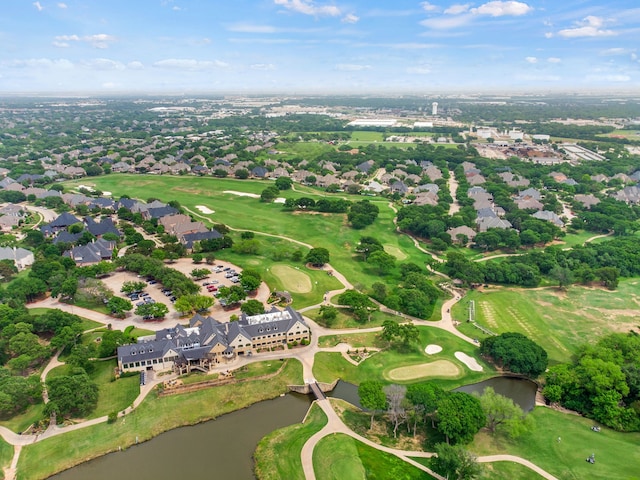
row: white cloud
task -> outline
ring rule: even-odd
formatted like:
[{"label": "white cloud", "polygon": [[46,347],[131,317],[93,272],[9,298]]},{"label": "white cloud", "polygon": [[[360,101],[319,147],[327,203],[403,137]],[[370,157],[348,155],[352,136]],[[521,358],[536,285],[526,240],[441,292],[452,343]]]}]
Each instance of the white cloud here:
[{"label": "white cloud", "polygon": [[557,64],[562,62],[562,60],[560,58],[556,57],[549,57],[548,59],[547,57],[547,62]]},{"label": "white cloud", "polygon": [[140,70],[144,69],[144,65],[142,62],[138,61],[132,61],[128,63],[127,64],[127,68],[131,70]]},{"label": "white cloud", "polygon": [[235,32],[250,33],[274,33],[277,31],[275,27],[267,25],[260,25],[248,24],[240,23],[227,27],[227,30]]},{"label": "white cloud", "polygon": [[525,61],[531,64],[536,64],[538,61],[537,57],[529,56],[527,57],[525,57]]},{"label": "white cloud", "polygon": [[615,48],[610,48],[605,50],[601,52],[601,55],[608,56],[625,55],[628,51],[628,49],[619,47]]},{"label": "white cloud", "polygon": [[406,70],[407,73],[411,74],[424,75],[429,74],[431,73],[431,69],[429,67],[425,66],[416,66],[414,67],[408,67]]},{"label": "white cloud", "polygon": [[444,10],[445,15],[446,14],[453,15],[458,15],[460,14],[468,11],[470,7],[470,4],[455,4]]},{"label": "white cloud", "polygon": [[209,70],[215,68],[225,68],[229,66],[227,63],[216,60],[214,61],[206,61],[191,59],[165,59],[153,63],[153,67],[168,69],[175,69],[179,70],[196,71]]},{"label": "white cloud", "polygon": [[73,67],[73,63],[66,59],[33,58],[33,59],[14,60],[5,64],[12,67],[23,68],[54,68],[67,69]]},{"label": "white cloud", "polygon": [[97,34],[80,37],[74,34],[72,35],[61,35],[54,37],[53,45],[62,48],[66,48],[70,46],[70,42],[86,42],[95,48],[104,49],[108,47],[111,42],[115,41],[115,37],[107,34]]},{"label": "white cloud", "polygon": [[508,16],[521,16],[531,12],[533,8],[525,3],[516,1],[491,1],[471,10],[473,14],[484,15],[488,15],[493,17]]},{"label": "white cloud", "polygon": [[181,7],[177,6],[173,6],[172,9],[174,11],[180,11],[182,10]]},{"label": "white cloud", "polygon": [[434,5],[427,1],[424,2],[422,2],[421,5],[423,9],[424,10],[428,12],[437,11],[441,8],[436,5]]},{"label": "white cloud", "polygon": [[256,70],[271,71],[275,70],[275,65],[273,64],[253,64],[249,66],[251,69]]},{"label": "white cloud", "polygon": [[105,71],[112,70],[125,70],[125,65],[120,62],[109,59],[103,58],[96,58],[94,59],[83,61],[83,65],[91,69],[96,70],[101,70]]},{"label": "white cloud", "polygon": [[422,25],[434,29],[443,30],[447,29],[458,28],[466,25],[473,20],[473,15],[469,14],[462,14],[464,15],[450,16],[442,16],[430,18],[424,20],[419,23]]},{"label": "white cloud", "polygon": [[360,18],[357,16],[353,14],[348,14],[344,16],[341,21],[344,23],[352,23],[350,24],[356,23],[358,22]]},{"label": "white cloud", "polygon": [[108,48],[110,42],[115,41],[115,37],[107,34],[96,34],[82,37],[82,40],[88,43],[94,47],[94,48],[98,48],[103,49]]},{"label": "white cloud", "polygon": [[58,4],[57,2],[57,7],[61,9],[66,9],[68,8],[67,4],[63,3],[64,2],[59,2]]},{"label": "white cloud", "polygon": [[612,36],[617,33],[611,30],[607,30],[600,28],[604,25],[604,21],[602,18],[594,16],[587,16],[581,21],[576,23],[576,27],[561,30],[557,33],[562,37],[567,38],[591,37]]},{"label": "white cloud", "polygon": [[553,37],[555,35],[551,32],[546,32],[545,34],[545,38],[549,39]]},{"label": "white cloud", "polygon": [[336,70],[345,71],[360,71],[372,69],[370,65],[352,64],[337,64],[335,67]]},{"label": "white cloud", "polygon": [[45,8],[39,3],[41,2],[37,1],[33,3],[33,4],[39,12],[43,10]]},{"label": "white cloud", "polygon": [[340,9],[334,5],[317,5],[311,0],[274,0],[274,3],[294,12],[314,16],[339,16],[341,13]]}]

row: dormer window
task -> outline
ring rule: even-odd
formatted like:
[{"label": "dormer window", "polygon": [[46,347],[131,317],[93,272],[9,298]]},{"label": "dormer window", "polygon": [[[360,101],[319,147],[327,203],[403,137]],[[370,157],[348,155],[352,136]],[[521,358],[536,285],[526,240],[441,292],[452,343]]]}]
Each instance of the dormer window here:
[{"label": "dormer window", "polygon": [[136,351],[134,350],[132,350],[131,353],[131,355],[136,355]]},{"label": "dormer window", "polygon": [[153,347],[149,347],[149,350],[148,350],[150,353],[153,352]]}]

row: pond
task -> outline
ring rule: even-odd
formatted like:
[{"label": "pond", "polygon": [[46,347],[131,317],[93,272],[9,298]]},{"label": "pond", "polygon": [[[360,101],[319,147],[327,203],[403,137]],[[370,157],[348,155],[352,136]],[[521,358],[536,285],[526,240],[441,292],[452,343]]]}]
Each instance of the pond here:
[{"label": "pond", "polygon": [[529,379],[517,377],[495,377],[485,381],[460,387],[454,390],[469,393],[475,393],[482,394],[486,387],[492,387],[496,393],[510,398],[526,412],[532,411],[535,406],[535,400],[537,389],[537,384]]},{"label": "pond", "polygon": [[276,399],[257,403],[249,407],[194,426],[182,427],[166,432],[144,443],[133,446],[124,451],[112,453],[85,463],[49,478],[57,480],[154,480],[170,478],[208,479],[215,478],[242,479],[253,479],[253,454],[260,439],[274,430],[302,421],[311,403],[311,397],[295,394],[289,394]]}]

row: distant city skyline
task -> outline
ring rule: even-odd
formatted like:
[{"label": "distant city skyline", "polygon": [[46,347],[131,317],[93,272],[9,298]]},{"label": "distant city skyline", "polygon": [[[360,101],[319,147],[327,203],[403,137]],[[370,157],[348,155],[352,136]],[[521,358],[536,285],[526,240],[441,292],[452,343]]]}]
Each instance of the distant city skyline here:
[{"label": "distant city skyline", "polygon": [[601,1],[587,0],[485,1],[458,3],[450,1],[304,0],[93,0],[4,0],[0,24],[0,93],[105,93],[251,93],[326,94],[479,92],[636,92],[640,86],[640,7],[636,0]]}]

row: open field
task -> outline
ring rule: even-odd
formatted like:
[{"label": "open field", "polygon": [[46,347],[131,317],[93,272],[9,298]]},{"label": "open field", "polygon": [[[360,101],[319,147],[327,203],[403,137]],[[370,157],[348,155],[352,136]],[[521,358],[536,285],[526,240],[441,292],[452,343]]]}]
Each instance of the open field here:
[{"label": "open field", "polygon": [[[515,479],[520,480],[542,480],[543,478],[528,468],[519,464],[511,462],[495,462],[491,463],[482,463],[486,473],[484,478],[494,480],[511,480]],[[417,457],[412,457],[412,459],[421,464],[431,468],[432,464],[432,460],[427,458]]]},{"label": "open field", "polygon": [[272,266],[271,271],[275,276],[279,277],[280,281],[283,285],[285,290],[294,293],[309,293],[312,289],[311,281],[308,275],[298,269],[285,265],[280,264]]},{"label": "open field", "polygon": [[[446,388],[454,388],[465,383],[473,383],[489,377],[494,370],[481,359],[477,359],[484,368],[484,372],[468,372],[465,366],[453,356],[455,351],[462,351],[477,358],[477,348],[461,340],[445,331],[426,327],[418,327],[420,335],[420,341],[407,350],[387,349],[377,353],[356,366],[346,361],[340,353],[333,353],[321,352],[316,355],[316,360],[313,371],[314,375],[319,381],[330,382],[338,378],[351,383],[358,384],[366,380],[378,380],[390,384],[389,372],[402,367],[411,367],[441,360],[447,361],[460,368],[460,374],[455,377],[441,378],[433,377],[435,382]],[[433,355],[428,355],[423,351],[427,344],[437,344],[443,346],[443,351]],[[345,335],[343,339],[338,336],[338,340],[343,340],[349,342],[350,335]]]},{"label": "open field", "polygon": [[617,138],[625,138],[629,140],[640,140],[640,127],[632,130],[614,130],[613,132],[605,134],[600,134],[596,136],[602,137]]},{"label": "open field", "polygon": [[261,480],[278,480],[282,479],[293,480],[304,480],[301,459],[302,447],[311,436],[320,430],[327,424],[327,418],[321,408],[313,404],[304,423],[288,426],[270,433],[261,440],[254,454],[256,476]]},{"label": "open field", "polygon": [[[287,391],[286,386],[290,384],[300,384],[302,380],[302,365],[296,361],[289,361],[281,374],[273,378],[217,387],[180,395],[160,397],[153,393],[132,413],[112,424],[103,423],[47,439],[23,448],[18,466],[19,471],[28,472],[28,479],[33,480],[46,478],[55,473],[87,460],[116,450],[120,447],[126,448],[134,444],[137,438],[141,443],[163,432],[179,426],[193,424],[214,418],[220,415],[246,407],[256,402],[275,397]],[[63,457],[58,452],[66,452]]]},{"label": "open field", "polygon": [[319,347],[332,347],[340,343],[346,343],[355,348],[370,347],[382,348],[386,347],[386,342],[380,338],[379,333],[375,332],[368,332],[362,333],[340,335],[330,335],[319,337]]},{"label": "open field", "polygon": [[574,286],[565,291],[559,291],[555,286],[539,289],[500,288],[478,291],[470,291],[452,310],[453,318],[462,322],[460,330],[473,337],[484,338],[482,333],[466,323],[469,300],[475,300],[476,321],[496,333],[516,331],[528,336],[546,349],[552,363],[568,361],[571,355],[576,353],[578,346],[612,331],[625,332],[638,327],[637,312],[640,301],[640,281],[635,279],[621,281],[617,290],[613,291],[597,288]]},{"label": "open field", "polygon": [[414,381],[425,378],[445,377],[457,377],[460,373],[460,367],[447,360],[438,360],[438,361],[397,368],[388,372],[387,376],[392,381],[397,381],[401,382]]},{"label": "open field", "polygon": [[[533,431],[515,439],[491,436],[485,432],[478,434],[468,449],[478,455],[490,455],[500,453],[508,453],[526,458],[560,479],[567,480],[626,480],[638,478],[638,465],[640,465],[640,433],[619,433],[603,427],[600,432],[593,432],[590,428],[594,423],[586,418],[561,413],[545,407],[536,407],[531,414],[534,418],[536,427]],[[590,464],[584,461],[591,453],[595,453],[596,464]],[[561,436],[561,442],[556,440]]]}]

